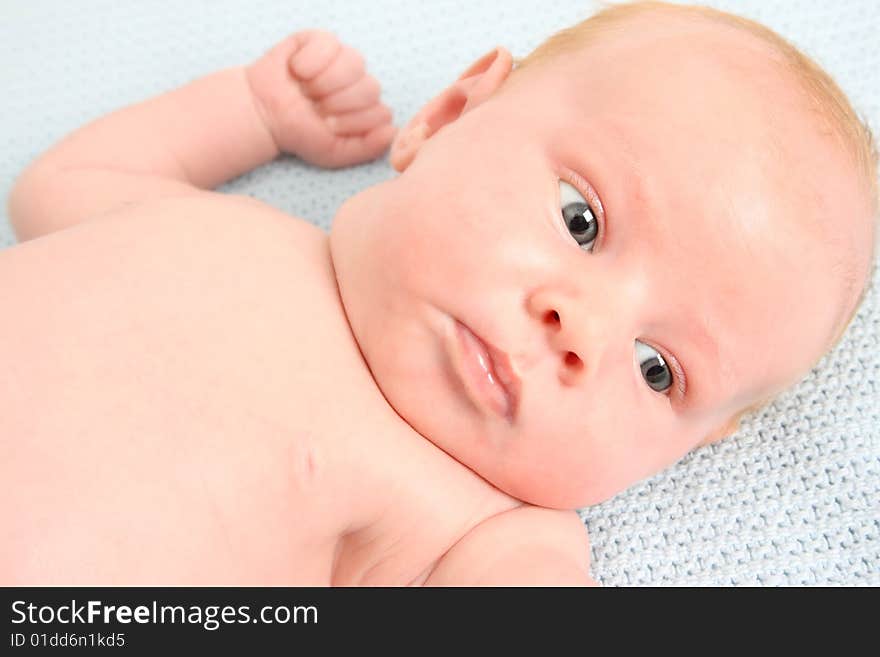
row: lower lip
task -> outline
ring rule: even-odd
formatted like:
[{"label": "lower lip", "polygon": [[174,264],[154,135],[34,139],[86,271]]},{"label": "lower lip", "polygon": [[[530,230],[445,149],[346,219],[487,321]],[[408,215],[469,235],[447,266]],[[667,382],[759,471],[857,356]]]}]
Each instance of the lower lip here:
[{"label": "lower lip", "polygon": [[455,321],[455,329],[461,351],[460,368],[462,377],[470,394],[481,405],[507,420],[512,422],[512,405],[510,397],[493,372],[491,359],[485,345],[461,322]]}]

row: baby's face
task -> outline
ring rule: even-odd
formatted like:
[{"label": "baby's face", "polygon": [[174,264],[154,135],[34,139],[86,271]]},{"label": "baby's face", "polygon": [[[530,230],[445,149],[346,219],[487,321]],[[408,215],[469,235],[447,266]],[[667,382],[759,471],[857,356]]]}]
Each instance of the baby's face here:
[{"label": "baby's face", "polygon": [[[855,212],[853,183],[842,172],[848,165],[826,144],[756,51],[722,47],[724,36],[654,39],[648,28],[626,40],[610,40],[508,86],[430,137],[401,176],[360,193],[342,207],[333,224],[331,247],[345,309],[364,357],[388,402],[415,430],[499,488],[530,503],[565,509],[596,503],[671,464],[711,436],[720,437],[733,413],[798,379],[828,346],[841,296],[840,276],[831,271],[836,232],[847,228],[828,219]],[[457,322],[507,355],[519,381],[512,418],[492,410],[493,391],[483,396],[456,331]],[[698,53],[713,49],[722,51],[740,70]]]}]

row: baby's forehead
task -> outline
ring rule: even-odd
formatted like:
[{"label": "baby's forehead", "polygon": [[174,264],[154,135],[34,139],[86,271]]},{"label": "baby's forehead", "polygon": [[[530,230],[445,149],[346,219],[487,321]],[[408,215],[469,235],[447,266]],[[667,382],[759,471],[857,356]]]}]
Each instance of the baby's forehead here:
[{"label": "baby's forehead", "polygon": [[833,161],[845,179],[851,167],[840,157],[840,149],[809,104],[799,83],[788,73],[770,48],[750,35],[731,30],[690,32],[666,33],[649,24],[642,39],[600,41],[596,48],[584,51],[567,66],[547,71],[547,90],[558,92],[571,120],[558,123],[574,142],[589,150],[593,139],[611,137],[614,148],[630,156],[625,164],[643,177],[674,177],[677,172],[686,184],[725,186],[729,205],[773,205],[753,223],[755,229],[783,229],[798,232],[823,230],[823,218],[833,211],[822,173]]},{"label": "baby's forehead", "polygon": [[659,61],[667,55],[674,57],[679,64],[686,63],[683,58],[693,58],[712,59],[714,63],[738,66],[763,66],[783,62],[784,58],[765,36],[743,26],[701,17],[659,13],[647,11],[635,14],[603,29],[597,29],[572,48],[572,52],[593,57],[619,58],[622,53],[630,52],[639,53],[651,61]]},{"label": "baby's forehead", "polygon": [[[685,105],[690,104],[723,114],[726,107],[730,112],[754,111],[773,102],[797,108],[797,80],[787,69],[784,57],[766,42],[745,30],[707,21],[637,15],[624,21],[622,25],[597,30],[576,44],[538,61],[536,67],[527,62],[522,71],[515,72],[565,89],[567,101],[586,109],[597,102],[606,105],[613,103],[622,109],[634,103],[648,110],[659,101],[674,101]],[[712,106],[713,99],[724,100],[724,107]],[[783,108],[777,105],[773,113],[778,114]]]}]

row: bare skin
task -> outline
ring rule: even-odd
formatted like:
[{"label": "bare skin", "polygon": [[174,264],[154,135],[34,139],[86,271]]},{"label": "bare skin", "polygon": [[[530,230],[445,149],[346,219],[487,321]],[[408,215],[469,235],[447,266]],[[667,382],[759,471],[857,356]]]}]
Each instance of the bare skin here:
[{"label": "bare skin", "polygon": [[[584,106],[570,91],[570,71],[547,72],[536,92],[514,84],[495,97],[511,70],[511,55],[501,47],[478,61],[398,134],[390,155],[402,177],[354,197],[340,209],[331,235],[254,200],[206,191],[286,151],[327,168],[373,159],[386,150],[395,132],[358,55],[322,31],[294,34],[246,69],[229,69],[92,123],[65,140],[24,173],[9,202],[14,225],[22,243],[0,254],[0,300],[17,318],[0,326],[0,356],[12,374],[3,379],[0,439],[4,450],[0,582],[12,584],[591,584],[587,535],[572,508],[600,500],[736,429],[730,414],[804,371],[834,331],[830,321],[810,321],[808,302],[835,305],[839,288],[822,272],[823,250],[789,226],[742,223],[739,234],[754,265],[738,278],[737,303],[719,304],[710,291],[729,280],[738,256],[697,221],[732,190],[749,189],[753,217],[816,199],[774,198],[769,187],[754,186],[772,167],[755,177],[741,140],[763,138],[740,104],[730,116],[716,115],[735,85],[712,86],[713,106],[659,104],[643,122],[626,121],[635,90],[668,89],[669,82],[657,73],[628,88],[621,73],[657,59],[649,26],[642,26],[647,51],[608,45],[606,75],[620,85],[619,105],[597,106],[591,134],[620,137],[639,145],[645,170],[704,174],[699,189],[721,190],[718,196],[676,196],[678,178],[635,198],[628,214],[648,213],[659,198],[677,209],[677,233],[617,230],[630,246],[613,260],[590,259],[550,217],[559,210],[557,171],[542,165],[580,161],[563,147],[566,111]],[[704,356],[690,356],[696,402],[646,388],[631,348],[649,326],[672,344],[689,336],[680,315],[646,314],[659,271],[667,272],[666,308],[682,308],[688,295],[704,300],[711,325],[727,327],[715,358],[737,367],[715,375]],[[450,339],[452,317],[465,318],[508,352],[523,387],[514,424],[488,411],[452,366],[463,358]],[[681,139],[679,149],[661,149],[649,139],[666,131],[670,111],[687,126],[700,119],[701,135],[729,134],[738,147],[714,152],[725,166],[688,170],[706,142]],[[586,293],[567,278],[576,268],[620,293],[585,325],[572,320]],[[822,192],[859,210],[840,162],[825,152],[813,164],[829,170]],[[783,347],[749,331],[746,319],[771,313],[783,299],[794,305],[779,316],[789,339]],[[787,248],[806,254],[807,265],[780,275],[778,253]],[[452,238],[436,231],[445,215],[480,210],[482,221],[449,223]],[[506,135],[523,135],[515,148],[489,147],[493,126]],[[425,239],[402,230],[414,209],[426,228]],[[742,357],[755,349],[772,349],[773,359],[757,363]],[[702,85],[709,66],[679,71]],[[621,117],[615,132],[597,133],[611,114]],[[456,190],[442,186],[454,170]]]},{"label": "bare skin", "polygon": [[[16,321],[2,323],[0,345],[13,376],[3,377],[3,533],[2,580],[8,584],[396,584],[423,583],[444,552],[486,518],[520,506],[416,434],[390,408],[374,385],[344,318],[328,256],[327,237],[321,230],[251,200],[216,196],[153,201],[17,246],[0,256],[3,301],[17,308]],[[551,527],[559,523],[584,566],[583,527],[561,512],[545,510]]]},{"label": "bare skin", "polygon": [[[0,350],[9,374],[2,379],[2,473],[0,580],[5,584],[247,584],[276,585],[588,583],[589,550],[583,525],[572,512],[531,508],[496,489],[418,434],[392,410],[375,384],[348,326],[330,259],[328,236],[315,226],[251,199],[194,189],[191,179],[209,187],[277,155],[272,136],[250,94],[239,105],[227,104],[213,124],[239,136],[227,158],[206,157],[208,133],[178,123],[183,162],[175,162],[160,148],[143,147],[156,158],[139,165],[164,175],[135,175],[108,165],[118,130],[129,136],[170,110],[170,106],[138,107],[75,134],[24,175],[9,201],[20,243],[0,254],[0,297],[17,319],[0,327]],[[341,122],[361,132],[340,136],[309,126],[316,152],[336,154],[323,165],[340,166],[371,158],[387,148],[393,129],[367,90],[363,108],[344,112]],[[245,91],[243,70],[223,72],[174,102],[205,103],[201,113],[217,111],[210,94]],[[290,55],[291,38],[254,65],[253,85],[264,83],[296,103],[295,89],[279,88],[277,65]],[[504,538],[508,555],[455,556],[495,535]],[[344,89],[369,87],[348,48]],[[309,37],[339,48],[333,35],[320,32]],[[165,175],[186,170],[190,181]],[[73,186],[91,193],[71,195]],[[538,561],[523,569],[522,558]]]}]

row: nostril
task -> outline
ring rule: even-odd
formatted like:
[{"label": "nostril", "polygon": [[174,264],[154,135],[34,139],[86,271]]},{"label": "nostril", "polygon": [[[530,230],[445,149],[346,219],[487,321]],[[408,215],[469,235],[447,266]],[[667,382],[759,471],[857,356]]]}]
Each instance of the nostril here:
[{"label": "nostril", "polygon": [[581,359],[573,352],[568,351],[565,357],[565,362],[567,366],[571,367],[576,370],[580,370],[583,366]]},{"label": "nostril", "polygon": [[547,324],[558,325],[560,321],[559,315],[557,311],[553,310],[547,312],[544,317],[544,323]]}]

